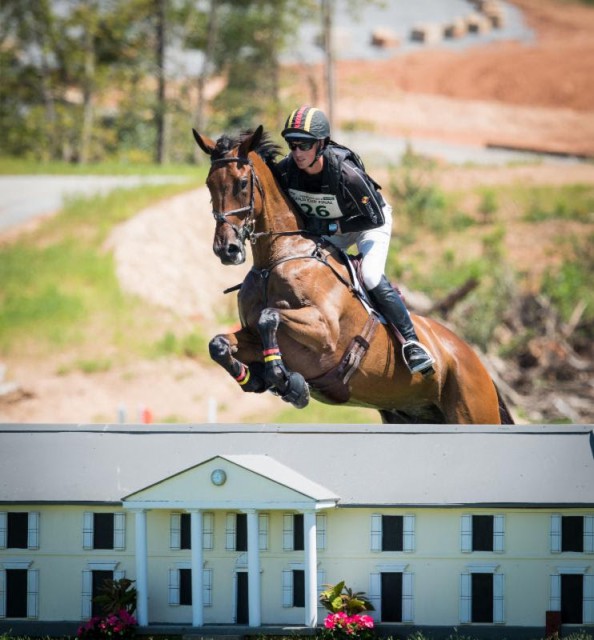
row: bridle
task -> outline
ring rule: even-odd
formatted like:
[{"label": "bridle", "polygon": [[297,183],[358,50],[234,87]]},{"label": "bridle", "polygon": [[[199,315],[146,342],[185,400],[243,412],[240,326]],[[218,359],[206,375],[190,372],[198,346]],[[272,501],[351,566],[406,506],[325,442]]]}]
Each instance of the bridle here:
[{"label": "bridle", "polygon": [[[250,201],[248,205],[223,212],[213,209],[212,214],[216,221],[227,224],[232,228],[240,242],[244,245],[247,239],[253,244],[255,244],[260,237],[299,235],[304,234],[303,230],[273,232],[273,231],[260,232],[256,233],[254,230],[256,221],[255,218],[255,192],[257,188],[262,200],[265,204],[264,191],[259,179],[254,169],[252,160],[246,157],[234,156],[230,156],[211,160],[211,172],[219,166],[234,162],[246,164],[250,167]],[[245,212],[248,212],[242,225],[238,225],[231,222],[227,219],[228,216],[241,214]]]},{"label": "bridle", "polygon": [[[219,166],[234,162],[247,164],[250,169],[250,201],[248,205],[227,211],[223,212],[213,209],[212,214],[216,221],[230,225],[242,245],[248,240],[255,244],[257,237],[254,233],[255,221],[254,209],[255,205],[255,193],[256,187],[264,201],[264,194],[259,180],[255,172],[251,159],[238,156],[230,156],[217,159],[211,161],[211,171]],[[241,214],[247,212],[245,219],[242,225],[238,225],[233,223],[228,220],[228,216]]]}]

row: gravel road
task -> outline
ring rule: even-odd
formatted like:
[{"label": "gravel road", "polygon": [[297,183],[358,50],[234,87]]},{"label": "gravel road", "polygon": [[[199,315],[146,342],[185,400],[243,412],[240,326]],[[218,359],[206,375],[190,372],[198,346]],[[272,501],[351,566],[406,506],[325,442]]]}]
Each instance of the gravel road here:
[{"label": "gravel road", "polygon": [[35,217],[52,213],[62,208],[66,198],[73,196],[89,196],[95,194],[104,194],[117,187],[132,187],[145,184],[169,183],[187,181],[186,177],[168,176],[86,176],[22,175],[15,176],[0,176],[0,233],[27,222]]}]

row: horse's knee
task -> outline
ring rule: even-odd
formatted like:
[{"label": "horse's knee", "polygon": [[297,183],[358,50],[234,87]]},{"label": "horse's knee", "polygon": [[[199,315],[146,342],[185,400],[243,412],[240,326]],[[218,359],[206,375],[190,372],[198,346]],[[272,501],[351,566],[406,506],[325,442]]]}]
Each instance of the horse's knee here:
[{"label": "horse's knee", "polygon": [[261,311],[258,321],[258,328],[261,333],[263,332],[276,331],[280,323],[280,315],[278,310],[271,308],[267,308]]},{"label": "horse's knee", "polygon": [[231,354],[229,339],[222,335],[216,335],[209,343],[209,352],[210,356],[215,362],[220,363],[225,360]]}]

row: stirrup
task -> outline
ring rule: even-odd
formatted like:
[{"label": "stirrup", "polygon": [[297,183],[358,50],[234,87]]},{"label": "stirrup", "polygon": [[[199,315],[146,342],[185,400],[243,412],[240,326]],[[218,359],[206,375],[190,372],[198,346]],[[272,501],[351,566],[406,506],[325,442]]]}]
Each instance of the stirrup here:
[{"label": "stirrup", "polygon": [[[402,354],[404,362],[411,373],[421,372],[424,377],[433,373],[434,373],[433,366],[435,360],[429,351],[419,342],[415,340],[407,340],[402,346]],[[422,361],[413,366],[409,365],[406,353],[406,349],[411,346],[415,346],[421,349],[426,356],[426,358]]]}]

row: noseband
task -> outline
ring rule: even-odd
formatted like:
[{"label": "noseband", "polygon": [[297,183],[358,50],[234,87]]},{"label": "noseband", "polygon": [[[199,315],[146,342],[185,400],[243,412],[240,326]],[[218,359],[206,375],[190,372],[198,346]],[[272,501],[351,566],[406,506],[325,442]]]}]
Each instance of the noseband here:
[{"label": "noseband", "polygon": [[[238,239],[243,245],[247,239],[254,243],[256,239],[253,234],[255,223],[254,211],[255,199],[255,188],[257,187],[259,192],[263,196],[262,189],[258,179],[255,173],[252,161],[248,158],[244,158],[237,156],[230,156],[211,161],[211,171],[219,166],[233,162],[249,164],[250,172],[250,201],[249,205],[223,212],[214,210],[212,212],[213,216],[217,222],[229,224],[236,234]],[[240,214],[248,212],[244,222],[241,226],[230,222],[226,217]]]}]

